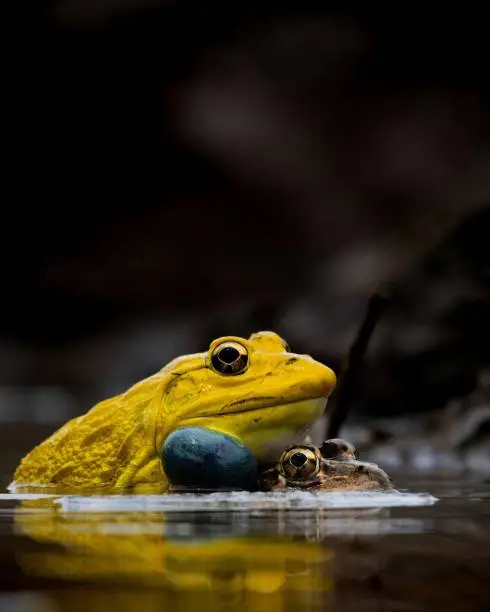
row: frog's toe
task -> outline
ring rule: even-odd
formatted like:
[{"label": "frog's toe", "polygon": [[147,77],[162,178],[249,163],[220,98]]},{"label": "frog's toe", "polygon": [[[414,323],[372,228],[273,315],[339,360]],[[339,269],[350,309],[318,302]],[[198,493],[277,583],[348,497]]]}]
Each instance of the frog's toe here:
[{"label": "frog's toe", "polygon": [[255,457],[239,440],[221,432],[199,427],[178,428],[168,436],[161,449],[161,456],[163,467],[172,487],[183,487],[195,489],[236,489],[253,490],[257,488],[257,466]]}]

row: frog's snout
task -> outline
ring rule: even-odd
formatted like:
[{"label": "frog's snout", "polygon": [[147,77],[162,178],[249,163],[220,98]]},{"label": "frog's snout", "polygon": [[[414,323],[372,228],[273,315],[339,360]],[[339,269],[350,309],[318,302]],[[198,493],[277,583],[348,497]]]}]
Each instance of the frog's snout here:
[{"label": "frog's snout", "polygon": [[336,375],[333,370],[332,370],[326,366],[322,366],[325,370],[323,382],[323,387],[325,395],[328,396],[335,388],[337,383],[337,379]]},{"label": "frog's snout", "polygon": [[[305,395],[309,395],[313,397],[328,397],[336,387],[337,381],[336,375],[332,369],[321,363],[309,358],[307,362],[306,368],[302,367],[301,371],[297,372],[299,380],[298,386],[305,388]],[[294,364],[292,358],[288,363]]]}]

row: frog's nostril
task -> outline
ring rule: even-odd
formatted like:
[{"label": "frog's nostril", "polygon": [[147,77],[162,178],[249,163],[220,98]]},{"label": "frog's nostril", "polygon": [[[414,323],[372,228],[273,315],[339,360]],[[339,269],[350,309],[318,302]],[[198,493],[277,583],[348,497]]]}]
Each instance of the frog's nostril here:
[{"label": "frog's nostril", "polygon": [[286,365],[289,365],[294,363],[298,361],[298,358],[294,357],[291,357],[293,358],[289,358],[286,362]]},{"label": "frog's nostril", "polygon": [[293,454],[290,458],[290,463],[294,466],[298,468],[303,466],[307,461],[307,457],[304,453],[298,452]]}]

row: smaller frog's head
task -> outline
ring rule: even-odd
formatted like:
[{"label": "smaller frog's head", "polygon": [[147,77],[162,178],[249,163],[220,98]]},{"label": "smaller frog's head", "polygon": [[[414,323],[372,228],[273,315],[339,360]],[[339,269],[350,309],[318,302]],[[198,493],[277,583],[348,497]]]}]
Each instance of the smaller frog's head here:
[{"label": "smaller frog's head", "polygon": [[170,363],[162,372],[167,380],[156,425],[155,439],[158,449],[172,431],[184,427],[197,427],[211,429],[237,438],[260,460],[269,460],[277,457],[277,453],[306,433],[309,427],[324,411],[328,396],[335,387],[336,377],[332,370],[307,355],[294,354],[280,337],[272,332],[261,332],[252,335],[248,340],[238,337],[223,337],[213,341],[207,352],[179,358]]},{"label": "smaller frog's head", "polygon": [[380,468],[376,464],[359,461],[357,449],[345,439],[327,439],[320,448],[308,445],[296,445],[285,449],[275,467],[262,471],[259,475],[259,486],[264,490],[270,491],[281,490],[289,487],[306,489],[311,488],[321,491],[329,492],[334,491],[354,491],[393,490],[393,484],[389,476]]}]

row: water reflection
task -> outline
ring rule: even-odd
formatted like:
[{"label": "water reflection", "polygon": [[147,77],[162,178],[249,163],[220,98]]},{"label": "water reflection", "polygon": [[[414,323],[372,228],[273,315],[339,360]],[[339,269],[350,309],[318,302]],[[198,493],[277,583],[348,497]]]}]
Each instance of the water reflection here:
[{"label": "water reflection", "polygon": [[[124,512],[68,512],[56,503],[56,498],[24,499],[15,511],[15,524],[17,532],[47,546],[17,553],[17,561],[28,576],[97,584],[152,588],[158,587],[158,593],[134,592],[117,604],[120,610],[150,610],[176,603],[176,598],[183,604],[194,605],[198,599],[200,609],[215,609],[216,605],[247,610],[283,610],[286,601],[296,601],[301,608],[324,600],[332,588],[331,568],[333,552],[316,541],[277,535],[264,536],[257,533],[246,533],[247,525],[226,515],[182,517],[177,521],[163,512],[132,511]],[[84,595],[84,606],[96,610],[105,610],[115,602],[107,596],[107,592],[93,591]],[[58,600],[67,596],[66,591],[58,591],[52,595]]]},{"label": "water reflection", "polygon": [[[6,523],[11,515],[17,536],[11,547],[22,573],[17,583],[43,600],[33,608],[42,612],[104,610],[117,606],[118,612],[186,609],[282,612],[286,610],[342,610],[358,612],[380,610],[467,610],[466,604],[486,604],[489,551],[488,522],[490,507],[486,501],[469,502],[484,497],[488,489],[465,488],[462,494],[449,498],[444,490],[436,504],[418,495],[419,505],[379,507],[338,508],[340,497],[314,508],[309,497],[281,496],[280,503],[273,497],[253,496],[239,500],[234,494],[218,497],[207,496],[181,498],[169,496],[76,496],[28,497],[0,496],[0,509]],[[360,506],[367,500],[357,496],[349,501]]]}]

